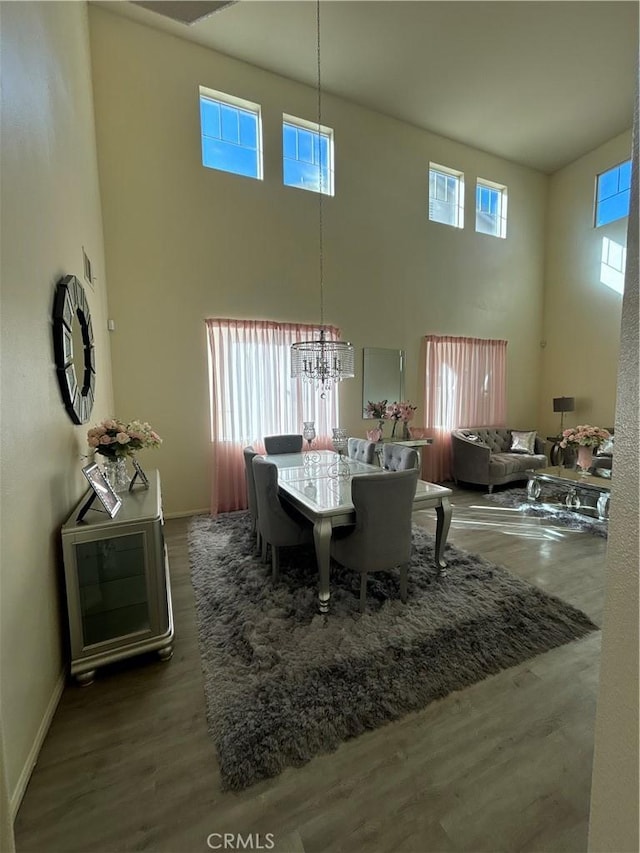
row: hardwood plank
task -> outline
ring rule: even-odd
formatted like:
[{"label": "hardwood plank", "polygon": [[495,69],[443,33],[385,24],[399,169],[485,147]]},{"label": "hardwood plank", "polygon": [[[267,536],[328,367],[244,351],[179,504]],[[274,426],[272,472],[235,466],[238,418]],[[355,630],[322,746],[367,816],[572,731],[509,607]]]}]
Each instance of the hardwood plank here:
[{"label": "hardwood plank", "polygon": [[[594,633],[450,695],[402,719],[341,745],[337,750],[238,793],[221,792],[215,751],[208,735],[186,535],[188,519],[172,519],[165,528],[171,568],[176,636],[174,659],[164,664],[154,654],[118,663],[99,671],[95,684],[85,689],[70,684],[65,690],[15,822],[18,853],[47,850],[51,853],[145,850],[172,853],[207,850],[206,837],[213,832],[275,834],[275,853],[425,853],[519,851],[544,853],[586,850],[600,636]],[[504,565],[507,569],[582,609],[597,622],[602,618],[606,540],[484,505],[481,491],[455,489],[449,542]],[[435,512],[416,512],[414,521],[435,532]]]}]

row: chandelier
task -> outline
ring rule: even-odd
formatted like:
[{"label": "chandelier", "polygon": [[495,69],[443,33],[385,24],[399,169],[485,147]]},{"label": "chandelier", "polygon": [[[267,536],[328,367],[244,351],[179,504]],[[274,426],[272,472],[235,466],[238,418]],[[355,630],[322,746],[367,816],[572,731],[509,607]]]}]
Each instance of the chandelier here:
[{"label": "chandelier", "polygon": [[[354,376],[354,349],[351,343],[335,340],[327,340],[324,325],[324,285],[323,222],[323,191],[322,146],[319,144],[319,190],[318,194],[319,206],[319,272],[320,294],[320,319],[319,338],[316,340],[297,342],[291,345],[291,378],[301,378],[316,385],[320,390],[322,399],[335,383]],[[320,57],[320,0],[316,2],[317,53],[317,112],[318,138],[321,134],[322,112],[321,66]]]}]

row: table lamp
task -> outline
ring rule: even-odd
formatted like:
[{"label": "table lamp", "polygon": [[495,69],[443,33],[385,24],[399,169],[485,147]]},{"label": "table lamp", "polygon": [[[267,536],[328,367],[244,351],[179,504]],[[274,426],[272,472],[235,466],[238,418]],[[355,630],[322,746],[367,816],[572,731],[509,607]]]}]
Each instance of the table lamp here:
[{"label": "table lamp", "polygon": [[560,428],[559,435],[562,435],[563,429],[563,420],[565,412],[573,412],[575,408],[575,399],[572,397],[561,397],[557,398],[553,398],[553,411],[561,413]]}]

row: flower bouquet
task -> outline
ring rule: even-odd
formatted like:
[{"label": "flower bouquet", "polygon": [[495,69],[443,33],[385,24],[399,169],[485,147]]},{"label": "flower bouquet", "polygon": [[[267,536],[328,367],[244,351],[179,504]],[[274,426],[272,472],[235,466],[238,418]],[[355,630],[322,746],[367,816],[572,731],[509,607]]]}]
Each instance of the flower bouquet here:
[{"label": "flower bouquet", "polygon": [[368,401],[365,411],[367,416],[378,420],[378,428],[367,431],[367,438],[372,441],[379,441],[382,439],[384,430],[384,421],[387,417],[386,413],[387,409],[387,399],[377,402]]},{"label": "flower bouquet", "polygon": [[593,451],[597,448],[606,440],[611,437],[608,430],[590,425],[586,424],[573,428],[569,428],[563,431],[560,443],[560,448],[566,448],[570,446],[577,448],[577,464],[583,476],[586,476],[590,469],[593,461]]},{"label": "flower bouquet", "polygon": [[[123,491],[129,487],[129,479],[126,468],[126,456],[134,456],[137,451],[147,448],[157,447],[163,442],[158,434],[152,429],[148,423],[136,420],[126,423],[113,418],[104,420],[88,430],[87,439],[89,447],[99,454],[105,457],[105,476],[116,492]],[[136,470],[136,476],[140,475],[144,483],[146,479],[134,458],[134,466]]]},{"label": "flower bouquet", "polygon": [[126,424],[113,418],[105,420],[88,430],[87,437],[89,447],[97,453],[109,458],[130,456],[143,449],[157,447],[162,443],[162,439],[152,429],[148,423],[134,420]]},{"label": "flower bouquet", "polygon": [[408,431],[406,425],[413,417],[417,408],[409,401],[396,402],[387,406],[386,413],[387,418],[394,421],[392,431],[392,439],[395,435],[395,432],[398,422],[402,422],[404,427],[404,431],[408,436]]},{"label": "flower bouquet", "polygon": [[365,411],[368,416],[379,420],[383,420],[387,417],[386,413],[387,409],[387,399],[379,402],[374,402],[368,401]]},{"label": "flower bouquet", "polygon": [[560,447],[565,448],[569,445],[579,447],[579,446],[595,448],[599,447],[606,439],[610,438],[610,433],[606,429],[593,426],[588,425],[580,425],[574,428],[569,428],[563,431],[560,443]]}]

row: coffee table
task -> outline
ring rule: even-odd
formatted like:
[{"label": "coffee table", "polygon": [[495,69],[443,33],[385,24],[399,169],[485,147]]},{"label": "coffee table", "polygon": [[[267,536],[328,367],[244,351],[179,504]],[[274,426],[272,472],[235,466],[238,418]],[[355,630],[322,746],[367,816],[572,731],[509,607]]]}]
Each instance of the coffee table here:
[{"label": "coffee table", "polygon": [[611,480],[590,475],[583,475],[578,471],[560,466],[554,466],[541,469],[526,471],[528,478],[527,490],[528,500],[533,501],[538,499],[542,491],[542,483],[550,483],[556,485],[566,494],[564,500],[566,507],[575,511],[583,511],[585,507],[593,510],[594,506],[588,503],[589,498],[595,501],[595,509],[600,520],[608,519],[611,484]]}]

